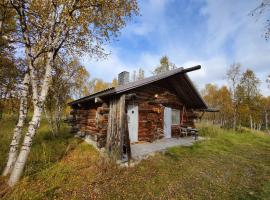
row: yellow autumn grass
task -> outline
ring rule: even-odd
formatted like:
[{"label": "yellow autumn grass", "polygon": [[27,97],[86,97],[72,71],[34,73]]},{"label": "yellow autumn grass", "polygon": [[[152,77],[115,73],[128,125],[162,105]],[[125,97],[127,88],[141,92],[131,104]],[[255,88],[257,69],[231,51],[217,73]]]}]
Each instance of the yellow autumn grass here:
[{"label": "yellow autumn grass", "polygon": [[[131,168],[121,168],[107,158],[101,157],[97,151],[89,145],[74,138],[69,138],[69,143],[66,147],[71,144],[72,148],[69,148],[64,155],[59,156],[60,159],[53,162],[49,165],[40,169],[36,169],[36,172],[25,176],[15,188],[7,193],[3,198],[6,199],[269,199],[270,195],[270,137],[263,133],[255,133],[244,129],[237,132],[221,129],[212,125],[200,124],[201,135],[209,139],[201,141],[190,147],[176,147],[168,149],[165,153],[156,155],[146,160]],[[57,142],[53,143],[57,146]]]}]

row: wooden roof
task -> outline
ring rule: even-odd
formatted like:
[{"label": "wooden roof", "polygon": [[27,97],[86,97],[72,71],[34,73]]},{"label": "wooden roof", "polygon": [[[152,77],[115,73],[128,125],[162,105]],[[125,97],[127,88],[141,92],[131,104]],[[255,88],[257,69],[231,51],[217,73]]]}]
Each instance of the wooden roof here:
[{"label": "wooden roof", "polygon": [[198,65],[190,68],[185,69],[181,67],[161,74],[153,76],[140,80],[128,83],[124,85],[120,85],[116,87],[109,88],[99,92],[90,95],[79,99],[69,103],[72,106],[81,103],[87,102],[93,100],[97,97],[106,97],[123,93],[127,92],[140,87],[146,86],[149,84],[160,84],[167,88],[173,89],[177,95],[189,108],[200,109],[208,109],[206,104],[192,82],[189,78],[186,73],[192,71],[202,68]]}]

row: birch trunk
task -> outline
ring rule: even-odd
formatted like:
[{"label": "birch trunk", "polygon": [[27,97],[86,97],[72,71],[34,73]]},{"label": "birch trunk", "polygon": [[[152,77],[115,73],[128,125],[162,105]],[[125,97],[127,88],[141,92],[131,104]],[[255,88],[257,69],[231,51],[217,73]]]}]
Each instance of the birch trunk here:
[{"label": "birch trunk", "polygon": [[253,116],[249,115],[250,121],[250,129],[253,129],[253,124],[252,117]]},{"label": "birch trunk", "polygon": [[34,113],[31,121],[29,124],[28,130],[26,135],[25,136],[20,152],[16,161],[13,169],[10,176],[8,183],[10,186],[14,186],[20,178],[22,173],[27,159],[30,152],[31,147],[33,138],[35,134],[38,127],[39,127],[42,110],[41,108],[37,107],[34,109]]},{"label": "birch trunk", "polygon": [[266,109],[265,111],[265,127],[267,131],[268,129],[268,113]]},{"label": "birch trunk", "polygon": [[236,112],[236,108],[234,108],[233,119],[233,130],[236,130],[237,118]]},{"label": "birch trunk", "polygon": [[2,175],[5,176],[6,176],[11,172],[15,162],[17,158],[18,150],[18,148],[20,141],[22,133],[22,129],[24,125],[27,114],[27,97],[29,92],[29,88],[30,78],[28,73],[26,73],[23,81],[21,95],[20,101],[19,118],[15,128],[13,132],[13,137],[10,146],[10,148],[8,156],[8,160],[5,168]]},{"label": "birch trunk", "polygon": [[[34,109],[34,111],[31,122],[29,123],[28,130],[24,138],[24,140],[21,149],[10,176],[8,183],[11,187],[15,185],[17,183],[21,176],[26,162],[31,149],[32,143],[32,141],[40,124],[41,116],[46,97],[47,97],[48,92],[51,79],[52,66],[54,52],[49,52],[45,69],[46,69],[45,75],[43,81],[40,94],[37,99],[33,99]],[[38,94],[38,90],[37,85],[33,84],[32,85],[33,93]],[[32,82],[32,77],[30,72],[31,80]]]}]

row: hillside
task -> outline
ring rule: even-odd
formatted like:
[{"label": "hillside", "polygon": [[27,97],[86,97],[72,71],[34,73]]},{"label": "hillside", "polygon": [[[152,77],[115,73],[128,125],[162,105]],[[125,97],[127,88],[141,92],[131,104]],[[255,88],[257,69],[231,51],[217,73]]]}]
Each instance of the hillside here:
[{"label": "hillside", "polygon": [[[214,126],[200,125],[201,135],[210,138],[200,142],[191,147],[175,147],[170,149],[165,153],[156,155],[131,168],[121,168],[105,158],[101,158],[96,150],[89,145],[74,138],[68,132],[66,126],[57,138],[52,137],[46,128],[46,124],[44,122],[35,142],[26,169],[24,178],[12,191],[8,191],[2,199],[169,199],[269,199],[270,195],[270,137],[261,133],[252,133],[247,130],[236,132],[226,131]],[[9,137],[2,135],[0,139],[1,145],[0,153],[1,169],[3,168],[7,148],[1,146],[5,144]],[[6,124],[4,130],[7,135],[11,122]]]}]

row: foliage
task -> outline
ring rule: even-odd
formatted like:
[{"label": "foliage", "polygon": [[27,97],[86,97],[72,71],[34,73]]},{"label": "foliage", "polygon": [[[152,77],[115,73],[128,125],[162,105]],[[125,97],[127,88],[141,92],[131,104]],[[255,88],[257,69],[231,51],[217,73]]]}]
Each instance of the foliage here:
[{"label": "foliage", "polygon": [[139,68],[138,73],[135,69],[133,72],[132,76],[132,80],[130,81],[135,81],[144,79],[145,77],[145,73],[143,69],[141,68]]},{"label": "foliage", "polygon": [[202,94],[209,107],[215,108],[219,109],[219,113],[210,114],[206,114],[205,117],[206,120],[210,120],[221,125],[225,127],[234,128],[243,126],[248,127],[259,130],[263,129],[268,130],[269,116],[270,106],[269,108],[270,101],[269,97],[265,97],[261,95],[259,88],[260,80],[256,76],[256,75],[253,71],[248,69],[241,74],[240,68],[241,64],[232,64],[227,73],[227,78],[229,83],[230,89],[228,89],[226,85],[219,88],[216,86],[211,84],[207,84],[202,92]]},{"label": "foliage", "polygon": [[190,147],[175,147],[171,148],[163,154],[158,154],[143,161],[134,167],[128,168],[122,168],[113,163],[105,158],[101,158],[96,150],[88,144],[84,143],[79,144],[74,150],[68,152],[67,155],[58,162],[36,173],[27,176],[11,191],[5,195],[3,199],[267,199],[270,194],[270,165],[270,137],[260,132],[252,132],[246,128],[239,131],[231,131],[219,128],[213,125],[199,124],[201,135],[205,136],[205,140],[201,141]]},{"label": "foliage", "polygon": [[118,81],[115,77],[112,81],[112,82],[111,86],[114,87],[116,87],[118,85]]},{"label": "foliage", "polygon": [[45,109],[44,109],[46,117],[49,122],[52,132],[55,136],[59,132],[61,123],[61,120],[63,120],[63,116],[69,100],[73,97],[76,90],[78,94],[83,92],[87,86],[87,82],[89,77],[89,74],[83,66],[79,62],[77,58],[72,59],[65,62],[60,58],[56,60],[54,67],[52,80],[50,89],[49,90],[45,105]]},{"label": "foliage", "polygon": [[160,65],[156,67],[152,73],[155,75],[166,72],[167,71],[171,70],[176,68],[176,65],[170,62],[168,57],[166,56],[162,56],[164,57],[161,57],[160,61]]},{"label": "foliage", "polygon": [[93,78],[89,83],[89,90],[88,90],[90,94],[98,92],[111,87],[111,84],[102,80],[103,79]]},{"label": "foliage", "polygon": [[[23,46],[24,52],[24,56],[27,62],[27,70],[24,74],[24,84],[26,92],[20,95],[21,103],[19,120],[14,131],[14,136],[11,143],[8,163],[4,175],[10,174],[8,184],[13,187],[21,176],[31,148],[33,139],[39,127],[42,113],[50,89],[54,70],[56,65],[56,59],[62,55],[68,58],[72,55],[82,55],[86,53],[93,57],[101,58],[106,54],[102,46],[103,43],[109,41],[114,37],[118,36],[120,29],[124,27],[127,19],[130,19],[134,14],[138,14],[137,0],[109,1],[105,0],[95,1],[87,1],[81,0],[75,1],[71,0],[59,1],[26,1],[10,0],[5,1],[15,14],[17,33],[16,41]],[[20,141],[21,130],[23,126],[24,113],[27,113],[27,107],[24,106],[27,99],[25,97],[30,90],[32,95],[33,115],[22,143]],[[27,89],[30,81],[31,90]],[[20,152],[18,154],[19,144],[21,144]],[[1,19],[1,30],[3,24]],[[60,104],[58,102],[58,109]]]},{"label": "foliage", "polygon": [[21,81],[22,77],[22,74],[25,69],[25,64],[23,60],[15,58],[14,53],[15,55],[15,48],[9,40],[17,34],[16,29],[16,24],[14,15],[14,11],[10,8],[7,0],[3,0],[0,4],[0,121],[4,112],[8,112],[10,114],[16,112],[18,109],[18,103],[17,99],[19,87],[18,85]]},{"label": "foliage", "polygon": [[219,114],[206,114],[204,118],[204,119],[213,121],[214,123],[218,123],[222,125],[223,126],[229,127],[232,123],[232,117],[233,113],[232,106],[232,99],[231,94],[226,86],[221,86],[223,87],[219,88],[216,86],[211,84],[207,84],[202,92],[204,98],[210,108],[215,108],[219,110]]},{"label": "foliage", "polygon": [[18,107],[18,98],[20,89],[20,85],[19,84],[22,80],[22,76],[24,69],[24,61],[20,59],[16,59],[3,53],[4,54],[0,54],[0,120],[1,118],[2,113],[6,112],[9,114],[13,113],[17,113]]}]

